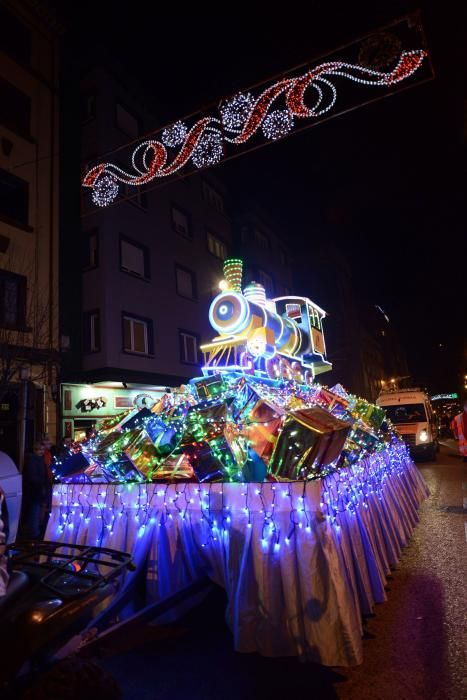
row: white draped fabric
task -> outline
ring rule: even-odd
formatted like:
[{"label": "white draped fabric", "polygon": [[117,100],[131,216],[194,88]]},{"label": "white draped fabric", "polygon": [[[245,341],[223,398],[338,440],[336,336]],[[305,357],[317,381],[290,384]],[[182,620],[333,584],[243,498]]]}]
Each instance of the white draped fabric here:
[{"label": "white draped fabric", "polygon": [[225,588],[228,598],[227,617],[238,652],[258,652],[266,656],[295,655],[326,665],[349,666],[362,663],[361,616],[385,599],[386,576],[395,565],[417,521],[417,508],[427,493],[424,481],[402,445],[394,445],[349,469],[311,482],[244,484],[57,484],[54,490],[53,507],[46,538],[71,543],[96,545],[132,552],[136,562],[147,567],[148,595],[155,599],[166,597],[204,574]]},{"label": "white draped fabric", "polygon": [[6,593],[8,585],[9,577],[7,569],[7,558],[5,554],[6,541],[6,537],[4,529],[4,524],[1,516],[2,510],[2,506],[4,495],[0,488],[0,596],[4,596]]}]

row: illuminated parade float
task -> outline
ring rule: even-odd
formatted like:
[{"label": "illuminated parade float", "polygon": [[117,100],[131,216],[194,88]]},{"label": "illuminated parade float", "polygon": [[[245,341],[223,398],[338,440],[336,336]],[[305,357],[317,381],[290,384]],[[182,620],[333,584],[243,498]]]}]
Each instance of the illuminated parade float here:
[{"label": "illuminated parade float", "polygon": [[[96,430],[55,464],[56,481],[47,538],[64,542],[104,546],[131,552],[139,567],[146,567],[148,599],[161,600],[204,575],[225,588],[228,599],[226,615],[237,650],[273,656],[295,655],[329,666],[349,666],[362,662],[362,616],[385,598],[386,577],[397,562],[418,520],[417,509],[427,490],[403,443],[380,408],[336,385],[330,389],[318,382],[331,365],[327,360],[323,326],[325,312],[312,300],[298,295],[268,299],[262,286],[254,281],[244,286],[241,259],[226,260],[221,291],[211,302],[209,317],[215,336],[201,347],[205,357],[201,376],[133,407],[96,425]],[[378,66],[367,64],[382,36],[347,46],[317,65],[301,67],[224,99],[211,108],[159,129],[112,160],[95,163],[84,175],[82,183],[97,207],[118,204],[121,185],[126,192],[207,168],[310,126],[334,113],[345,112],[433,76],[423,44],[420,25],[405,19],[391,25],[391,39]]]},{"label": "illuminated parade float", "polygon": [[263,286],[253,282],[242,288],[242,261],[226,260],[221,293],[212,301],[208,316],[216,336],[202,347],[205,359],[202,376],[97,425],[96,430],[55,465],[56,481],[47,538],[60,541],[111,547],[132,552],[139,565],[147,567],[147,595],[161,599],[206,574],[226,589],[229,601],[227,615],[237,649],[271,655],[298,655],[326,665],[353,665],[361,662],[361,617],[385,598],[385,583],[417,521],[417,509],[427,490],[404,445],[380,408],[347,393],[339,384],[328,390],[314,379],[332,367],[327,360],[323,329],[324,311],[307,298],[293,296],[267,300]]}]

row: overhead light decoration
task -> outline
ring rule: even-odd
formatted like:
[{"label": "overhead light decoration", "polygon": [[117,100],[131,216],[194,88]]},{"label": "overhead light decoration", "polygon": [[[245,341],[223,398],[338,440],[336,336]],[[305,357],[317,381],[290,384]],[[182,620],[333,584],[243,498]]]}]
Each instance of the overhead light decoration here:
[{"label": "overhead light decoration", "polygon": [[223,104],[220,110],[223,124],[226,129],[230,131],[240,130],[246,121],[254,105],[254,99],[250,93],[244,94],[240,93]]},{"label": "overhead light decoration", "polygon": [[179,121],[175,123],[162,131],[162,141],[165,146],[172,148],[176,147],[182,144],[186,137],[187,133],[187,128],[183,122]]},{"label": "overhead light decoration", "polygon": [[201,136],[193,152],[192,161],[197,168],[202,168],[214,165],[222,160],[223,152],[222,135],[217,129],[207,131]]},{"label": "overhead light decoration", "polygon": [[264,120],[262,128],[265,137],[270,140],[276,140],[285,136],[290,132],[293,127],[293,118],[288,110],[275,110],[268,115]]},{"label": "overhead light decoration", "polygon": [[98,207],[105,207],[115,200],[118,194],[119,187],[115,177],[108,175],[104,175],[96,181],[92,191],[92,200]]},{"label": "overhead light decoration", "polygon": [[[217,111],[200,118],[189,128],[180,120],[162,131],[161,140],[151,139],[141,143],[134,149],[131,158],[134,173],[124,169],[112,162],[102,162],[88,171],[83,180],[83,186],[92,189],[92,201],[99,206],[108,206],[118,195],[118,182],[132,186],[145,185],[155,179],[168,177],[193,164],[197,168],[209,167],[232,155],[247,142],[261,134],[269,141],[277,140],[299,128],[301,120],[315,119],[330,111],[337,101],[337,90],[333,81],[344,79],[369,87],[389,88],[406,79],[418,70],[427,54],[424,50],[406,50],[401,52],[399,59],[392,71],[385,72],[360,65],[337,60],[324,62],[294,77],[282,78],[255,94],[238,94],[222,102]],[[167,148],[174,150],[169,157]]]}]

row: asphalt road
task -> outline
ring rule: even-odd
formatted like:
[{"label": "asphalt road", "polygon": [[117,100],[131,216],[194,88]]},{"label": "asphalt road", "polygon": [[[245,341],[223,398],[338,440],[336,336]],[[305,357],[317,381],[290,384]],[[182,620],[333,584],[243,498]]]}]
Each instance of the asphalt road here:
[{"label": "asphalt road", "polygon": [[300,663],[295,659],[267,659],[254,655],[241,655],[233,651],[231,638],[223,619],[224,598],[222,591],[215,591],[207,600],[178,623],[162,630],[150,630],[138,640],[122,640],[124,649],[110,651],[110,656],[100,660],[101,666],[111,672],[119,684],[124,698],[135,700],[215,700],[252,699],[335,698],[342,700],[463,700],[467,695],[462,686],[466,677],[466,618],[465,614],[467,513],[467,483],[466,467],[450,446],[444,445],[436,462],[418,465],[432,493],[421,509],[421,520],[388,586],[388,601],[376,607],[373,617],[366,620],[363,665],[353,669],[329,669]]}]

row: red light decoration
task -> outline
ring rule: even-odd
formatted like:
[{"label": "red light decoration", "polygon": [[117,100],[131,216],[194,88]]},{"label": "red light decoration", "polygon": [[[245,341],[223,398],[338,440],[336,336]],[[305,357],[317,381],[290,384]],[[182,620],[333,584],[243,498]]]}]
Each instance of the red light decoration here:
[{"label": "red light decoration", "polygon": [[[162,141],[148,140],[141,143],[133,151],[131,159],[134,173],[129,172],[110,162],[100,163],[86,173],[82,185],[93,190],[93,202],[99,206],[108,206],[118,196],[118,182],[134,186],[144,185],[157,178],[163,178],[175,174],[190,163],[197,168],[209,167],[225,159],[225,145],[241,146],[260,132],[267,140],[277,140],[294,131],[299,120],[319,117],[332,109],[337,99],[337,90],[330,78],[344,78],[362,85],[388,88],[406,79],[418,70],[427,54],[424,50],[402,51],[397,64],[391,72],[384,72],[341,61],[325,62],[297,77],[281,79],[255,96],[241,93],[221,103],[216,114],[200,118],[189,129],[181,120],[162,131]],[[307,89],[312,87],[314,99],[310,104],[305,104]],[[276,109],[277,101],[282,95],[286,109]],[[178,150],[169,164],[166,146],[173,151]]]}]

